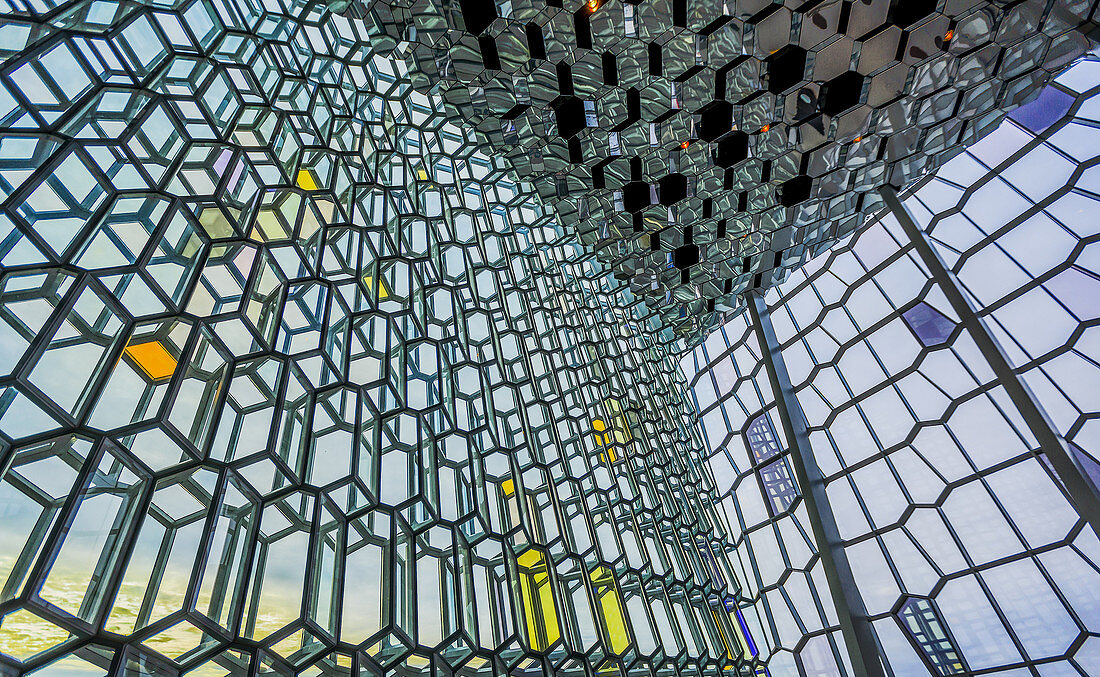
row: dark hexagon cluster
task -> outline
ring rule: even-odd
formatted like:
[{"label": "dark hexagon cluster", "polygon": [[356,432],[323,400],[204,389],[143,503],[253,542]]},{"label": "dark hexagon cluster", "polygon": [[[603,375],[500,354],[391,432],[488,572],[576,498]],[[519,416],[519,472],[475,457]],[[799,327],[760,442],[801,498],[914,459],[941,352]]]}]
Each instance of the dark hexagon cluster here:
[{"label": "dark hexagon cluster", "polygon": [[656,310],[676,335],[697,338],[737,308],[743,291],[773,285],[808,258],[855,230],[880,203],[875,189],[885,184],[900,186],[932,170],[998,125],[1006,112],[1029,100],[1051,76],[1088,48],[1094,5],[1091,0],[1016,3],[974,0],[735,0],[625,2],[621,0],[354,0],[350,11],[367,18],[413,65],[421,87],[438,87],[453,113],[474,126],[492,149],[505,157],[591,249]]}]

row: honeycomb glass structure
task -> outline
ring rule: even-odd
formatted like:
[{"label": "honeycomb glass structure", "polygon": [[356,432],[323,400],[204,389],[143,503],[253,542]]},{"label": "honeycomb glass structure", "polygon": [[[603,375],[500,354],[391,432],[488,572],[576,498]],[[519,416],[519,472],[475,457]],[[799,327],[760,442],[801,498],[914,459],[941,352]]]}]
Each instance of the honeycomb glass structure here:
[{"label": "honeycomb glass structure", "polygon": [[1038,95],[1047,79],[1092,46],[1096,27],[1090,1],[1010,2],[979,0],[644,0],[351,0],[351,11],[367,18],[379,35],[410,63],[422,87],[433,87],[489,148],[504,156],[590,248],[658,312],[669,335],[694,341],[742,307],[742,293],[782,281],[791,270],[858,228],[880,205],[879,186],[901,187],[931,171],[997,126],[1006,112]]},{"label": "honeycomb glass structure", "polygon": [[0,398],[0,671],[4,674],[577,675],[738,673],[749,629],[738,622],[740,590],[728,560],[686,392],[668,348],[655,338],[658,319],[601,265],[501,160],[479,145],[472,130],[446,117],[439,97],[415,89],[404,62],[377,49],[366,22],[314,3],[279,5],[190,0],[176,4],[101,2],[11,7],[3,17],[0,151],[3,383]]},{"label": "honeycomb glass structure", "polygon": [[[1091,340],[1100,268],[1090,258],[1100,61],[1087,55],[1044,89],[1041,85],[1090,45],[1091,7],[1075,1],[814,4],[314,2],[313,0],[11,1],[0,7],[0,675],[4,677],[738,677],[1100,673],[1100,480]],[[952,88],[903,159],[879,155],[880,177],[828,199],[819,175],[782,173],[802,118],[770,117],[744,137],[743,103],[726,109],[674,74],[683,45],[725,40],[754,49],[733,59],[770,70],[758,97],[787,102],[802,83],[794,66],[826,63],[825,42],[844,46],[854,73],[872,41],[869,33],[897,36],[895,52],[857,81],[840,70],[819,93],[819,115],[830,117],[828,141],[856,97],[865,100],[876,69],[903,64],[911,88],[924,67],[938,85],[895,93],[911,113]],[[554,190],[522,164],[522,143],[591,140],[608,109],[578,88],[550,105],[551,127],[529,127],[535,103],[502,118],[496,108],[456,100],[461,86],[495,104],[508,90],[468,85],[488,70],[540,72],[567,44],[537,27],[575,32],[570,74],[595,54],[628,93],[626,61],[665,64],[646,85],[691,102],[606,138],[605,184],[573,202],[575,176],[554,176]],[[770,277],[745,294],[748,315],[685,296],[711,259],[678,225],[652,241],[674,277],[640,284],[606,237],[592,239],[595,203],[618,191],[608,213],[674,215],[702,229],[726,214],[772,214],[738,230],[762,255],[738,275]],[[633,187],[612,188],[624,162],[650,164],[638,136],[677,143],[680,163],[746,154],[723,169],[771,206],[750,212],[700,194],[694,169],[643,175]],[[925,177],[908,189],[901,212],[861,215],[897,196],[879,186]],[[779,41],[784,19],[801,36],[824,13],[821,42]],[[883,150],[906,131],[867,123]],[[543,49],[520,64],[502,39]],[[971,88],[959,71],[969,57],[984,63]],[[923,56],[896,50],[943,33]],[[937,251],[947,274],[917,260]],[[884,12],[857,32],[859,12]]]},{"label": "honeycomb glass structure", "polygon": [[[752,605],[742,611],[773,622],[756,638],[772,675],[850,675],[842,632],[826,603],[830,583],[814,573],[824,549],[835,548],[848,560],[879,650],[894,675],[1094,675],[1100,668],[1100,544],[1028,421],[983,351],[893,214],[884,212],[864,230],[802,268],[762,297],[803,418],[808,451],[820,468],[827,500],[839,532],[835,544],[816,541],[804,503],[777,514],[757,468],[762,440],[778,440],[772,448],[797,454],[796,443],[760,421],[780,418],[778,399],[765,372],[766,351],[748,317],[734,319],[680,360],[698,408],[714,479],[742,567],[737,571]],[[1091,340],[1100,314],[1100,269],[1090,253],[1096,246],[1100,148],[1094,141],[1100,110],[1100,62],[1083,61],[1058,78],[1043,95],[916,188],[905,204],[966,295],[1080,467],[1100,480],[1100,439],[1096,435],[1100,354]]]}]

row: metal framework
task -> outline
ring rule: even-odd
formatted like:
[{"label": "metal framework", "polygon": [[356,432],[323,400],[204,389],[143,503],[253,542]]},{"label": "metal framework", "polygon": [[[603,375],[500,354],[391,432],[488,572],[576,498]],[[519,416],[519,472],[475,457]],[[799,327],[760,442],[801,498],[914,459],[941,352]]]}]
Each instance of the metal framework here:
[{"label": "metal framework", "polygon": [[[0,675],[7,677],[801,677],[1100,674],[1100,570],[1093,521],[1100,453],[1100,276],[1097,175],[1099,62],[1086,59],[1045,90],[1036,88],[1087,46],[1076,30],[1097,17],[1091,2],[702,1],[496,2],[241,0],[24,0],[0,7]],[[930,225],[908,238],[918,220],[861,220],[884,180],[925,170],[959,153],[908,201]],[[435,91],[421,40],[458,36],[431,63],[462,71]],[[525,90],[531,102],[458,116],[443,101],[464,92],[489,107]],[[751,281],[753,306],[695,347],[701,336]],[[863,232],[792,273],[803,254],[856,229]],[[986,144],[962,149],[1027,98]],[[956,258],[928,275],[919,259]],[[608,107],[591,101],[603,76]]]},{"label": "metal framework", "polygon": [[851,663],[857,677],[881,677],[885,675],[880,658],[881,652],[878,647],[855,579],[825,490],[824,478],[812,452],[807,435],[805,418],[797,401],[775,332],[767,305],[759,291],[753,291],[750,296],[748,307],[753,327],[760,345],[762,358],[773,392],[780,420],[791,450],[791,458],[805,501],[808,521],[815,537]]},{"label": "metal framework", "polygon": [[1068,491],[1077,510],[1090,525],[1096,534],[1100,534],[1100,488],[1077,456],[1071,453],[1064,439],[1056,431],[1048,416],[1030,389],[1013,368],[996,338],[975,311],[972,303],[959,286],[958,281],[929,241],[924,230],[919,227],[893,187],[887,186],[880,189],[885,204],[913,244],[913,248],[945,296],[952,309],[975,342],[1019,412]]},{"label": "metal framework", "polygon": [[[792,617],[799,630],[777,637],[768,669],[802,675],[843,673],[835,654],[842,650],[843,616],[830,623],[819,600],[837,593],[826,575],[827,550],[845,553],[888,674],[960,675],[1013,670],[1090,675],[1098,669],[1095,586],[1100,586],[1096,557],[1080,547],[1096,538],[1088,516],[1047,448],[1050,434],[1059,438],[1081,473],[1095,482],[1098,453],[1095,431],[1100,357],[1091,339],[1099,317],[1100,270],[1090,253],[1100,239],[1093,215],[1100,200],[1096,153],[1088,142],[1098,123],[1090,103],[1100,92],[1098,63],[1085,60],[990,137],[905,193],[909,224],[885,209],[867,230],[795,273],[789,281],[759,296],[756,316],[730,322],[680,362],[692,384],[718,490],[729,506],[736,549],[752,565],[754,607],[772,618]],[[840,539],[832,542],[814,534],[816,516],[806,501],[775,511],[762,494],[755,442],[762,417],[782,417],[793,402],[807,419],[802,435],[785,433],[791,459],[808,452],[822,472],[820,506],[834,516]],[[777,352],[790,379],[789,391],[777,387],[768,368]],[[1000,348],[995,352],[972,335],[966,309]],[[1028,407],[1045,414],[1046,432],[1032,429]],[[1015,381],[1029,397],[1019,398],[1004,385]],[[951,297],[969,299],[969,308],[956,309]],[[805,495],[813,485],[798,477]],[[991,364],[999,357],[1008,374]]]}]

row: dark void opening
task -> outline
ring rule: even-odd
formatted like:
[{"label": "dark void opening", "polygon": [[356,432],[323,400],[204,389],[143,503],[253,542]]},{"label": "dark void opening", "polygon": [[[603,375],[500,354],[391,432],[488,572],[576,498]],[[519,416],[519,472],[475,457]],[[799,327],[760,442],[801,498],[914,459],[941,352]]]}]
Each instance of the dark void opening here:
[{"label": "dark void opening", "polygon": [[602,56],[602,63],[603,77],[606,84],[611,86],[618,85],[617,64],[615,54],[606,51]]},{"label": "dark void opening", "polygon": [[854,71],[849,71],[823,84],[820,102],[822,112],[828,115],[836,115],[858,105],[861,96],[865,77]]},{"label": "dark void opening", "polygon": [[563,95],[573,95],[574,91],[573,78],[569,64],[563,62],[556,64],[556,73],[558,81],[558,86],[559,92]]},{"label": "dark void opening", "polygon": [[688,244],[675,249],[673,253],[673,262],[676,268],[683,270],[699,262],[699,246],[692,244]]},{"label": "dark void opening", "polygon": [[812,184],[812,180],[809,176],[803,175],[799,175],[781,184],[777,189],[777,199],[782,206],[787,207],[796,205],[808,199],[810,196]]},{"label": "dark void opening", "polygon": [[630,212],[638,212],[650,206],[650,184],[639,181],[631,181],[626,184],[623,189],[623,198],[624,208]]},{"label": "dark void opening", "polygon": [[590,24],[590,18],[591,12],[586,4],[574,13],[574,27],[576,38],[578,48],[592,49],[592,38]]},{"label": "dark void opening", "polygon": [[765,59],[768,86],[768,90],[773,93],[780,93],[792,87],[803,79],[806,62],[806,50],[794,45],[787,45]]},{"label": "dark void opening", "polygon": [[596,189],[601,189],[605,188],[605,166],[611,162],[610,158],[593,166],[591,171],[592,177],[592,186]]},{"label": "dark void opening", "polygon": [[480,34],[497,18],[496,3],[483,0],[460,0],[460,7],[467,32],[476,35]]},{"label": "dark void opening", "polygon": [[650,75],[661,76],[662,72],[662,49],[660,43],[650,43],[648,46],[648,58]]},{"label": "dark void opening", "polygon": [[579,139],[575,138],[570,138],[567,144],[570,164],[582,164],[583,161],[581,147]]},{"label": "dark void opening", "polygon": [[628,89],[626,93],[627,111],[627,122],[631,123],[640,119],[641,115],[640,94],[638,90],[632,87]]},{"label": "dark void opening", "polygon": [[490,70],[501,70],[501,64],[495,40],[491,37],[487,35],[478,38],[479,45],[485,67]]},{"label": "dark void opening", "polygon": [[559,132],[562,137],[567,139],[573,137],[586,127],[583,102],[580,98],[572,96],[559,98],[553,105]]},{"label": "dark void opening", "polygon": [[547,59],[546,55],[544,38],[541,27],[535,23],[530,23],[526,25],[525,30],[531,57],[537,59]]},{"label": "dark void opening", "polygon": [[888,21],[904,29],[918,22],[931,14],[936,10],[937,0],[892,0],[890,9],[888,13]]},{"label": "dark void opening", "polygon": [[687,27],[687,0],[673,0],[672,6],[673,25],[679,27]]},{"label": "dark void opening", "polygon": [[722,167],[729,167],[748,158],[748,151],[749,135],[740,131],[735,131],[721,138],[718,142],[715,154],[715,160],[716,164]]},{"label": "dark void opening", "polygon": [[666,206],[670,206],[683,199],[687,196],[687,178],[684,174],[674,173],[661,178],[659,182],[659,196],[661,204]]},{"label": "dark void opening", "polygon": [[724,101],[712,101],[700,110],[699,138],[708,142],[714,141],[731,130],[733,119],[733,107],[731,103]]}]

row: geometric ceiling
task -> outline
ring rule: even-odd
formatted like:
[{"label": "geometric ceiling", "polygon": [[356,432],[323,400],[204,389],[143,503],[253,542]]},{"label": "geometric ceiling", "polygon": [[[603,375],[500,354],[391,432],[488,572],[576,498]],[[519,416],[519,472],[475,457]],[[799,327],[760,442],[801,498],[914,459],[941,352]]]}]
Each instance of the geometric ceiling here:
[{"label": "geometric ceiling", "polygon": [[856,229],[881,203],[876,188],[887,184],[900,187],[931,171],[1000,124],[1004,113],[1029,100],[1051,76],[1088,48],[1090,1],[1004,3],[975,0],[831,0],[801,3],[765,0],[625,2],[621,0],[484,2],[352,0],[349,12],[365,18],[408,61],[418,87],[440,92],[453,118],[475,127],[488,150],[508,158],[520,179],[529,181],[562,221],[654,310],[675,335],[697,340],[740,304],[742,292],[770,286],[810,257]]}]

